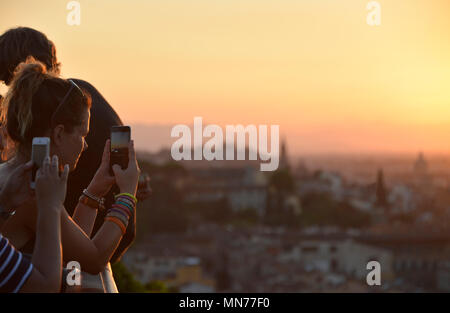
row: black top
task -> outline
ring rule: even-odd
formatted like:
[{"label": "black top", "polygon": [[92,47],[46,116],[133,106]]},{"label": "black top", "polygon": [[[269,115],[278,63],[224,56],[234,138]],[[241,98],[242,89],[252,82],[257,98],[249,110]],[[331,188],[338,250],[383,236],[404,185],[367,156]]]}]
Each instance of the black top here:
[{"label": "black top", "polygon": [[[110,138],[110,130],[111,126],[122,126],[123,124],[118,115],[96,88],[86,81],[76,79],[72,79],[77,85],[89,92],[92,98],[92,102],[90,122],[90,131],[86,139],[88,146],[87,150],[83,152],[78,162],[77,168],[69,175],[67,196],[65,202],[65,206],[70,215],[72,215],[83,189],[87,187],[100,165],[106,140]],[[135,220],[130,220],[126,233],[123,237],[111,260],[112,263],[117,262],[134,240],[135,236]],[[98,212],[92,235],[93,237],[103,223],[106,212]],[[110,192],[106,195],[106,208],[109,208],[114,202],[113,194],[118,192],[117,186],[114,186]]]}]

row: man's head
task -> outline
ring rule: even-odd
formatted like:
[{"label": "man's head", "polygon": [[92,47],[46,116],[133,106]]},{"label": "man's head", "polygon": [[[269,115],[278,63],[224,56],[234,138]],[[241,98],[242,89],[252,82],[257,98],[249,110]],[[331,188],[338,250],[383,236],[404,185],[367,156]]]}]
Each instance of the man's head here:
[{"label": "man's head", "polygon": [[3,81],[7,85],[9,85],[13,77],[15,68],[22,62],[23,62],[30,56],[46,65],[47,70],[59,73],[60,63],[57,62],[56,53],[56,49],[52,41],[49,40],[43,33],[33,29],[25,27],[19,27],[8,30],[0,36],[0,81]]}]

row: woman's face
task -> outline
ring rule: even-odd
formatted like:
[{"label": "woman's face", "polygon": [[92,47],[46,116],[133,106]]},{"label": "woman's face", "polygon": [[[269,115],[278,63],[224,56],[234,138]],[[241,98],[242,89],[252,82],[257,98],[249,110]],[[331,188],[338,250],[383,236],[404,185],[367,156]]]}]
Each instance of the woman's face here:
[{"label": "woman's face", "polygon": [[86,108],[86,110],[83,114],[83,117],[81,125],[74,127],[72,132],[62,131],[61,138],[55,152],[59,157],[60,161],[60,165],[62,168],[65,164],[69,164],[70,170],[75,170],[79,157],[81,156],[82,152],[86,150],[88,146],[84,138],[88,135],[89,131],[90,110]]}]

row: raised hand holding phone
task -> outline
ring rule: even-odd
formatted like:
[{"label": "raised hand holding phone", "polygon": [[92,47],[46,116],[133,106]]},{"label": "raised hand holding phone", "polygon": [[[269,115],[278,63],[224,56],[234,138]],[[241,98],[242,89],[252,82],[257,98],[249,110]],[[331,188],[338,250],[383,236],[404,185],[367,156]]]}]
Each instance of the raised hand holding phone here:
[{"label": "raised hand holding phone", "polygon": [[108,193],[112,186],[115,182],[115,178],[113,174],[109,171],[110,167],[110,151],[111,141],[108,139],[105,144],[101,163],[97,171],[92,180],[87,188],[89,193],[98,197],[102,197]]},{"label": "raised hand holding phone", "polygon": [[37,206],[40,211],[44,210],[61,210],[66,196],[67,182],[69,171],[69,165],[65,164],[63,172],[59,175],[59,162],[58,158],[55,154],[50,162],[50,157],[45,157],[44,162],[37,172],[35,186],[36,184],[36,194]]},{"label": "raised hand holding phone", "polygon": [[110,171],[111,175],[113,175],[112,166],[117,163],[123,170],[128,166],[129,158],[128,159],[129,154],[128,147],[130,140],[131,134],[130,136],[131,131],[129,126],[112,126],[111,129],[111,145],[110,162],[111,166]]},{"label": "raised hand holding phone", "polygon": [[140,171],[136,157],[135,152],[134,145],[134,141],[130,141],[128,148],[128,164],[127,168],[123,169],[117,163],[112,166],[116,181],[121,193],[129,193],[135,196],[137,188]]}]

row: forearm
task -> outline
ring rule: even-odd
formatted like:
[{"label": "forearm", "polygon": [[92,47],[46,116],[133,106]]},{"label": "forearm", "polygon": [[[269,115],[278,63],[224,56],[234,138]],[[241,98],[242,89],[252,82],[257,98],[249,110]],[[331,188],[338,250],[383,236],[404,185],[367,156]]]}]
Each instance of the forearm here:
[{"label": "forearm", "polygon": [[87,236],[91,236],[97,214],[97,210],[79,202],[76,207],[72,218],[75,223],[85,232]]},{"label": "forearm", "polygon": [[84,232],[70,217],[67,212],[63,212],[61,217],[62,237],[62,241],[64,249],[64,261],[79,261],[82,270],[92,274],[96,274],[102,271],[117,247],[122,237],[122,234],[119,228],[111,222],[105,222],[99,230],[94,238],[90,239]]},{"label": "forearm", "polygon": [[42,282],[42,288],[47,287],[49,291],[58,291],[61,285],[62,265],[61,229],[60,221],[61,217],[60,208],[56,208],[54,209],[46,209],[45,213],[41,210],[39,211],[36,229],[36,241],[32,258],[32,263],[35,269],[41,274]]}]

